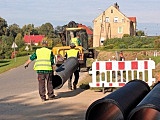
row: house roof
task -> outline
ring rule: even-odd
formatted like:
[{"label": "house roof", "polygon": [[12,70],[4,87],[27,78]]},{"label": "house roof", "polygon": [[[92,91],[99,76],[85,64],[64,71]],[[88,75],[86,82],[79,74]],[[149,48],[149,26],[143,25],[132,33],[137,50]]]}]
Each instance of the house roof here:
[{"label": "house roof", "polygon": [[45,36],[43,35],[25,35],[24,38],[24,42],[26,43],[30,43],[30,42],[34,43],[38,43],[42,42],[42,41]]},{"label": "house roof", "polygon": [[88,35],[93,35],[93,33],[89,28],[84,25],[80,24],[78,24],[78,28],[79,27],[85,28]]},{"label": "house roof", "polygon": [[133,21],[131,22],[136,23],[136,17],[128,17],[130,21]]}]

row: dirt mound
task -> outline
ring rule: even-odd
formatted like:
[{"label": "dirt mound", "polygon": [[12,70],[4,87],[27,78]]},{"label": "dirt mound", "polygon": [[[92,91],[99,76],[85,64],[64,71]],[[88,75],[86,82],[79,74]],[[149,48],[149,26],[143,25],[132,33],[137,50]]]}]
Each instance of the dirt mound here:
[{"label": "dirt mound", "polygon": [[[137,52],[135,51],[123,51],[123,54],[125,58],[125,60],[136,60],[134,59],[142,60],[146,59],[147,56],[153,56],[154,54],[154,52],[152,51],[146,51],[148,52],[144,51]],[[118,59],[119,52],[118,51],[112,52],[104,51],[100,51],[98,54],[97,59],[100,60],[108,60],[106,61],[111,60],[114,58],[111,56],[114,56]]]}]

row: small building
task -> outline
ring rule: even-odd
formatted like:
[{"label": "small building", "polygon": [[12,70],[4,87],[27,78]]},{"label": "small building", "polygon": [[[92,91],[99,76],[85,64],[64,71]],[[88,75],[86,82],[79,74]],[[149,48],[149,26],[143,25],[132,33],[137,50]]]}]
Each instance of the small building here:
[{"label": "small building", "polygon": [[121,12],[117,3],[116,3],[112,6],[111,6],[102,13],[96,18],[93,21],[93,26],[94,24],[93,31],[93,47],[98,47],[102,45],[103,45],[104,40],[112,38],[122,38],[124,34],[127,34],[131,36],[135,36],[136,34],[136,17],[127,17]]},{"label": "small building", "polygon": [[24,39],[25,44],[29,45],[33,44],[31,45],[36,45],[36,46],[41,43],[45,36],[43,35],[26,35],[25,34]]}]

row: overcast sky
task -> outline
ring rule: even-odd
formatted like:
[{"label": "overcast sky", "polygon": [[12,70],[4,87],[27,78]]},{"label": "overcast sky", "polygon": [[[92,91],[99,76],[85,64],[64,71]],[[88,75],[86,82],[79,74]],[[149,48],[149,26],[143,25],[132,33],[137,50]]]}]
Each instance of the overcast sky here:
[{"label": "overcast sky", "polygon": [[40,26],[45,23],[49,22],[55,27],[59,25],[62,26],[66,24],[71,21],[75,21],[75,22],[84,24],[92,27],[93,25],[92,21],[105,10],[112,5],[117,2],[120,8],[120,11],[128,17],[136,17],[137,19],[137,23],[157,23],[155,24],[160,23],[160,0],[0,0],[0,17],[4,18],[7,21],[8,25],[15,23],[19,25],[21,27],[24,25],[29,24],[33,24],[36,26],[34,27]]}]

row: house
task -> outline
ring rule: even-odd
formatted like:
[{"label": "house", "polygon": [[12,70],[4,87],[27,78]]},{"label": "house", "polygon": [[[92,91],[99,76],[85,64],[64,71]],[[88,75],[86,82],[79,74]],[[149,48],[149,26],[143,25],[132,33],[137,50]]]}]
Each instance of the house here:
[{"label": "house", "polygon": [[43,35],[26,35],[25,34],[24,39],[25,44],[31,45],[29,44],[36,45],[36,46],[40,43],[41,43],[45,36]]},{"label": "house", "polygon": [[93,34],[93,33],[89,28],[84,25],[80,24],[78,24],[78,27],[82,27],[82,28],[86,29],[87,34],[90,36],[94,35]]},{"label": "house", "polygon": [[136,34],[136,17],[127,17],[121,12],[117,3],[116,3],[112,6],[111,6],[102,13],[96,18],[93,21],[93,26],[94,24],[93,31],[93,47],[98,47],[102,45],[103,45],[104,40],[112,38],[122,38],[124,34],[127,34],[131,36],[135,36]]}]

